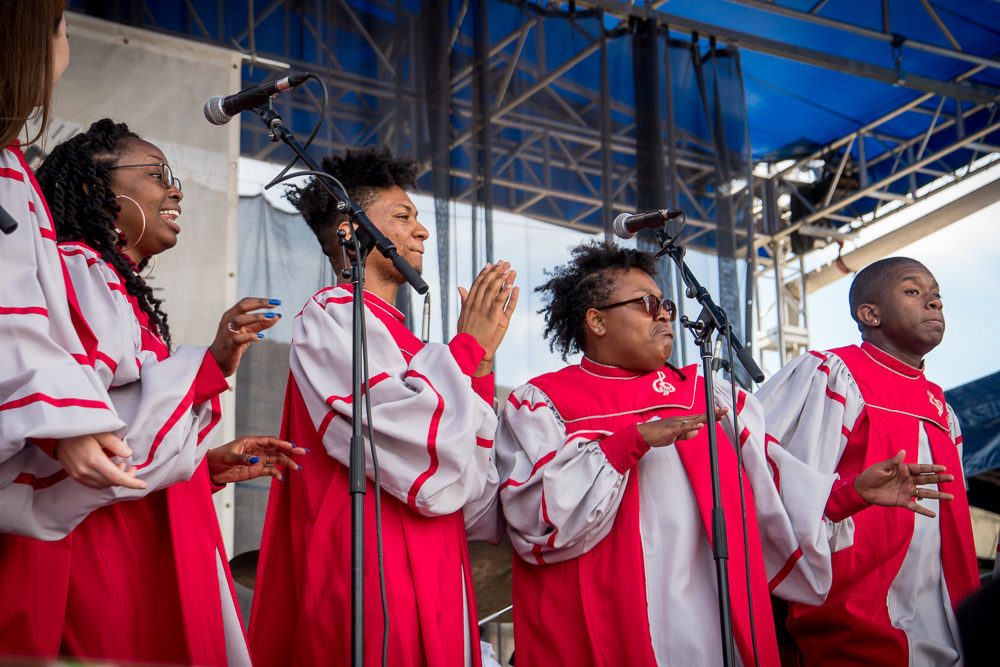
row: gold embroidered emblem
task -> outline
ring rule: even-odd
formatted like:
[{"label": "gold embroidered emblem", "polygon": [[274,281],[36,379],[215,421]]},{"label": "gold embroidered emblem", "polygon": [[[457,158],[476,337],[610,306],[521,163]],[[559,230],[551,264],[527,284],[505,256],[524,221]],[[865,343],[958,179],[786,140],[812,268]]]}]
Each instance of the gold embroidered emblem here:
[{"label": "gold embroidered emblem", "polygon": [[666,374],[662,371],[657,371],[657,377],[653,382],[652,386],[653,390],[665,396],[667,396],[677,390],[673,385],[666,381]]},{"label": "gold embroidered emblem", "polygon": [[929,389],[927,393],[928,395],[929,401],[936,409],[939,416],[943,415],[944,407],[942,402],[935,398],[931,391]]}]

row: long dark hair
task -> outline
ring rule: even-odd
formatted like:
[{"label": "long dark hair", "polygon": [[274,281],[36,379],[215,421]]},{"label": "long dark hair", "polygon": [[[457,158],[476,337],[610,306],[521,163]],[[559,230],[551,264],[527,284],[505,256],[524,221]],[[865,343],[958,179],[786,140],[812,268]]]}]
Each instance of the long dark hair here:
[{"label": "long dark hair", "polygon": [[169,347],[171,342],[166,313],[162,311],[160,302],[140,275],[148,259],[137,265],[123,252],[128,241],[115,230],[120,207],[111,186],[110,170],[124,149],[128,139],[141,140],[125,124],[103,119],[92,124],[88,130],[57,145],[38,168],[37,179],[50,208],[59,242],[82,241],[93,249],[123,277],[128,294],[136,298],[142,311],[148,315],[153,329]]},{"label": "long dark hair", "polygon": [[15,141],[37,106],[42,108],[42,123],[38,134],[24,143],[32,143],[40,137],[48,122],[54,73],[53,40],[64,11],[65,0],[3,0],[0,4],[0,23],[6,31],[0,67],[0,149],[6,148]]}]

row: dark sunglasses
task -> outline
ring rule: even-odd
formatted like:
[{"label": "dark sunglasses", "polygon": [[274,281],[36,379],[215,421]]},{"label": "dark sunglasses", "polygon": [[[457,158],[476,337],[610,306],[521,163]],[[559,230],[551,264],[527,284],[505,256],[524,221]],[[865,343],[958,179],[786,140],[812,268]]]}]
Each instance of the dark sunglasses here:
[{"label": "dark sunglasses", "polygon": [[143,164],[131,164],[110,166],[108,169],[149,167],[160,167],[160,172],[159,176],[164,187],[168,189],[172,186],[177,188],[178,192],[182,190],[181,181],[173,176],[172,172],[168,164],[164,163],[145,163]]},{"label": "dark sunglasses", "polygon": [[673,301],[660,298],[652,294],[648,294],[643,296],[611,304],[596,308],[599,310],[609,309],[633,303],[641,303],[648,314],[655,319],[659,313],[661,308],[665,310],[669,321],[675,321],[677,309],[676,305]]}]

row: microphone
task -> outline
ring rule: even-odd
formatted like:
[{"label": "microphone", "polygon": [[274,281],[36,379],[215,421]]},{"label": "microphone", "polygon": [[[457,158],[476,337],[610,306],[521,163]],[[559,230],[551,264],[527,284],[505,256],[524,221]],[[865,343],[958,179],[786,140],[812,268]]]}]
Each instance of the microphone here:
[{"label": "microphone", "polygon": [[246,110],[252,109],[267,103],[270,98],[306,81],[312,75],[304,72],[298,72],[273,82],[257,85],[228,96],[214,96],[209,98],[204,105],[204,113],[207,120],[212,124],[221,125],[228,123],[233,117]]},{"label": "microphone", "polygon": [[640,230],[659,227],[666,221],[676,218],[684,214],[683,210],[679,208],[666,209],[634,214],[622,213],[615,218],[613,225],[614,232],[620,239],[632,239]]},{"label": "microphone", "polygon": [[428,291],[425,295],[423,307],[422,334],[422,340],[424,343],[428,343],[430,339],[430,319],[431,311],[430,294]]}]

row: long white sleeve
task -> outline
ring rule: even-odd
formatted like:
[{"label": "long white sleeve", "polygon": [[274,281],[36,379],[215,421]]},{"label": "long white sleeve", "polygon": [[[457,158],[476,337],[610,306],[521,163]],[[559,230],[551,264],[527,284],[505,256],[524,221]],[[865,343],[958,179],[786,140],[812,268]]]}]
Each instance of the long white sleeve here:
[{"label": "long white sleeve", "polygon": [[49,540],[61,539],[95,509],[114,502],[140,497],[175,483],[188,480],[202,460],[220,417],[220,404],[217,394],[226,388],[226,382],[204,348],[182,347],[160,362],[152,351],[143,349],[140,327],[118,276],[88,248],[72,244],[64,248],[64,261],[86,323],[81,323],[97,375],[108,390],[116,411],[128,424],[124,439],[134,452],[128,463],[138,466],[137,476],[149,484],[145,491],[114,487],[100,490],[88,488],[66,477],[59,463],[38,448],[26,448],[0,465],[0,531]]},{"label": "long white sleeve", "polygon": [[821,519],[826,502],[837,475],[817,471],[798,460],[765,433],[763,407],[755,397],[740,391],[737,398],[738,412],[732,409],[731,386],[727,382],[715,380],[716,404],[731,408],[721,423],[731,442],[737,442],[734,431],[734,414],[738,422],[744,469],[752,489],[766,572],[772,591],[784,598],[811,604],[821,603],[830,588],[832,577],[828,531]]},{"label": "long white sleeve", "polygon": [[0,235],[0,341],[4,342],[0,362],[0,463],[23,449],[29,439],[40,441],[103,432],[122,434],[124,423],[113,410],[106,392],[91,368],[80,364],[84,351],[71,322],[67,290],[55,242],[55,234],[43,200],[19,151],[9,148],[0,151],[0,204],[19,225],[13,233]]},{"label": "long white sleeve", "polygon": [[[499,481],[493,457],[493,435],[497,426],[493,408],[473,390],[471,376],[483,353],[472,337],[459,334],[449,345],[430,343],[411,356],[370,309],[386,307],[380,299],[366,292],[366,319],[372,413],[371,418],[383,489],[421,514],[432,516],[463,511],[468,526],[484,520],[495,508],[495,496]],[[344,465],[349,465],[349,446],[352,430],[351,293],[345,288],[330,288],[312,297],[295,320],[290,369],[328,454]],[[370,480],[374,472],[368,440],[368,415],[364,416],[366,474]]]},{"label": "long white sleeve", "polygon": [[[817,484],[814,475],[839,477],[836,471],[850,434],[865,406],[857,386],[847,368],[837,356],[831,355],[826,359],[813,354],[805,354],[792,361],[763,385],[756,395],[764,410],[768,442],[768,455],[777,469],[775,479],[801,545],[813,547],[812,558],[828,560],[830,554],[853,544],[854,523],[851,517],[834,522],[823,513],[831,491],[831,484]],[[803,583],[790,575],[785,583],[773,592],[780,597],[802,601]],[[824,534],[828,545],[826,549],[822,542]],[[817,560],[815,567],[822,568]]]},{"label": "long white sleeve", "polygon": [[[589,432],[568,432],[545,393],[530,383],[515,389],[506,403],[496,438],[498,463],[504,483],[500,490],[500,496],[512,543],[519,555],[529,562],[554,563],[572,559],[588,551],[610,532],[630,472],[619,472],[604,453],[599,441],[612,434]],[[623,433],[620,437],[629,438],[633,434]]]}]

